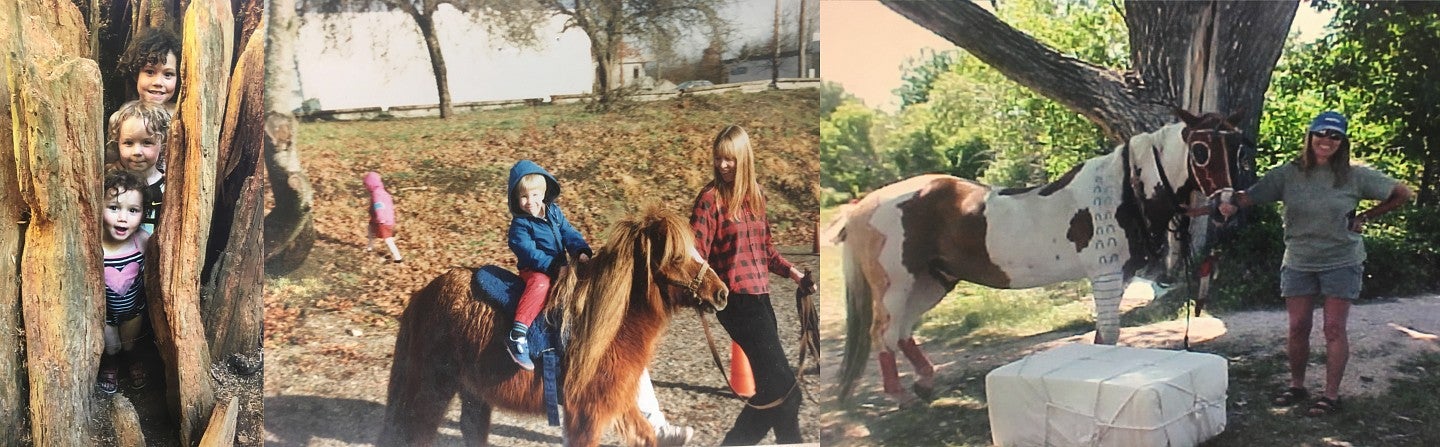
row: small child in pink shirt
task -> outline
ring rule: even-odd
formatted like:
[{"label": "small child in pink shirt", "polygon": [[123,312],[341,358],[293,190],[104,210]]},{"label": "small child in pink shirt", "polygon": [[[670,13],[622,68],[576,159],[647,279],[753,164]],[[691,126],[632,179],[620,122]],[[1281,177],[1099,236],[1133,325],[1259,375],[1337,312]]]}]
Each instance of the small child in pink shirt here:
[{"label": "small child in pink shirt", "polygon": [[369,209],[370,218],[369,223],[368,241],[366,251],[372,251],[376,237],[382,239],[390,251],[393,261],[397,263],[402,262],[402,257],[396,245],[394,235],[396,220],[392,196],[386,190],[378,173],[373,171],[365,174],[363,181],[370,194]]}]

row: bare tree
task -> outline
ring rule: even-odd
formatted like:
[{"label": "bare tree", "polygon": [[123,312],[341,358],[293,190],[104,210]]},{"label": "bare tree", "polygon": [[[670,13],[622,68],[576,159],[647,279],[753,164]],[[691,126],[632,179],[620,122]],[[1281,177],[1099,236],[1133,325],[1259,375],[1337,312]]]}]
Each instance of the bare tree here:
[{"label": "bare tree", "polygon": [[[505,0],[300,0],[299,9],[302,13],[317,13],[323,15],[351,12],[401,11],[413,20],[424,41],[437,87],[440,116],[446,119],[453,114],[452,103],[448,87],[448,74],[438,35],[435,15],[441,5],[448,5],[466,14],[477,23],[483,23],[491,33],[497,33],[507,41],[520,46],[530,46],[536,43],[535,29],[550,14],[528,2]],[[332,39],[338,39],[337,32],[333,29],[329,34]]]},{"label": "bare tree", "polygon": [[566,29],[574,27],[582,30],[591,41],[591,54],[595,64],[595,81],[594,88],[602,110],[619,98],[615,91],[621,86],[617,75],[621,62],[621,52],[627,38],[678,40],[694,31],[694,24],[702,23],[714,26],[719,22],[717,10],[725,2],[710,0],[650,0],[636,1],[614,0],[541,0],[544,5],[555,13],[568,17]]}]

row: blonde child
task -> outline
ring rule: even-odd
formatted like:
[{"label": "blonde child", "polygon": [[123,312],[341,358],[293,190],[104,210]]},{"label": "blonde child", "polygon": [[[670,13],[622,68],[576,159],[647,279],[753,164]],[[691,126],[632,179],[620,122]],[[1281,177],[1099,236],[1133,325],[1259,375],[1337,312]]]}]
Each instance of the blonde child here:
[{"label": "blonde child", "polygon": [[375,238],[382,239],[388,248],[394,263],[402,262],[402,257],[396,245],[394,235],[396,220],[392,196],[386,190],[379,174],[373,171],[365,174],[363,178],[363,182],[370,194],[369,209],[370,219],[369,223],[368,240],[366,251],[373,249]]},{"label": "blonde child", "polygon": [[555,200],[560,193],[560,186],[556,178],[531,160],[521,160],[511,168],[508,184],[508,207],[513,217],[508,232],[508,244],[517,257],[519,274],[526,284],[518,304],[515,319],[507,344],[509,354],[518,365],[527,370],[533,370],[526,335],[528,328],[543,306],[552,280],[560,267],[567,263],[567,254],[575,256],[581,262],[586,262],[593,253],[583,237],[567,220]]},{"label": "blonde child", "polygon": [[[106,175],[104,186],[105,204],[101,214],[103,261],[103,277],[105,285],[106,317],[103,332],[105,346],[98,386],[104,392],[112,394],[118,390],[117,372],[120,354],[131,352],[144,329],[143,311],[146,304],[143,275],[145,248],[151,234],[140,226],[147,200],[145,185],[138,177],[123,171],[113,171]],[[137,359],[131,358],[129,365],[132,388],[143,388],[147,381],[145,366]]]},{"label": "blonde child", "polygon": [[160,105],[141,101],[129,101],[111,116],[107,146],[115,147],[118,157],[115,164],[121,169],[138,177],[143,183],[148,198],[142,224],[145,231],[153,234],[163,206],[162,202],[164,190],[164,172],[159,165],[170,126],[171,114]]},{"label": "blonde child", "polygon": [[[533,370],[534,366],[530,358],[526,335],[528,328],[544,305],[552,280],[560,267],[566,265],[566,254],[574,256],[581,263],[587,262],[593,253],[581,234],[570,224],[555,201],[560,193],[558,179],[530,160],[522,160],[514,165],[510,171],[508,201],[512,217],[508,238],[510,247],[516,254],[521,278],[525,281],[525,287],[517,307],[516,316],[507,344],[508,351],[512,358],[522,369]],[[663,413],[655,393],[647,368],[640,378],[637,400],[642,414],[655,430],[657,445],[663,447],[684,446],[694,433],[691,427],[670,424]]]}]

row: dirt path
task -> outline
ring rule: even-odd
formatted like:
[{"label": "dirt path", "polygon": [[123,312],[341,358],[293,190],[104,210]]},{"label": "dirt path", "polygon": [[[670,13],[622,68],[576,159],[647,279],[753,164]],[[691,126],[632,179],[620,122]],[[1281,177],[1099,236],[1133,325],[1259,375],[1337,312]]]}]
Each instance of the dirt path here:
[{"label": "dirt path", "polygon": [[[1346,395],[1369,396],[1384,393],[1397,375],[1396,365],[1419,352],[1440,352],[1440,295],[1364,303],[1352,309],[1349,322],[1350,359],[1341,389]],[[1287,318],[1283,310],[1232,313],[1191,320],[1190,339],[1194,349],[1222,354],[1230,358],[1283,355]],[[983,346],[947,346],[943,340],[922,340],[937,368],[937,377],[982,377],[992,369],[1030,354],[1068,343],[1089,343],[1095,334],[1088,332],[1080,335],[1045,334]],[[822,443],[859,439],[870,434],[863,419],[836,409],[833,371],[838,371],[844,328],[844,298],[839,295],[840,284],[822,284],[822,370],[830,372],[820,394],[825,410],[821,416]],[[1185,328],[1184,319],[1122,329],[1121,345],[1168,349],[1179,349]],[[879,373],[871,361],[857,391],[857,401],[867,410],[856,414],[876,416],[895,410],[881,395]],[[1312,352],[1323,353],[1324,341],[1319,325],[1322,320],[1317,308],[1316,326],[1312,333]],[[1144,305],[1151,297],[1128,289],[1123,308]],[[1322,385],[1324,375],[1313,369],[1308,376],[1308,385],[1312,390]],[[913,378],[909,365],[901,361],[901,383],[908,387]],[[1287,379],[1278,375],[1273,379],[1278,385]]]},{"label": "dirt path", "polygon": [[[369,316],[356,308],[345,311],[310,310],[292,330],[294,339],[310,340],[302,345],[277,344],[268,348],[265,391],[265,444],[276,446],[345,446],[373,444],[379,433],[395,336],[393,325],[385,331],[354,322]],[[733,399],[712,363],[700,325],[691,311],[677,314],[662,341],[661,348],[651,363],[652,375],[661,404],[671,422],[695,427],[696,433],[692,445],[717,445],[741,408],[741,403]],[[558,445],[561,441],[559,428],[547,426],[543,417],[519,416],[496,411],[490,441],[494,445],[529,446]],[[772,276],[772,294],[780,330],[793,366],[798,325],[794,304],[794,283]],[[458,427],[459,403],[454,400],[440,429],[439,445],[460,445],[462,441]],[[801,413],[807,443],[818,441],[818,408],[807,401]],[[781,249],[785,257],[803,268],[817,269],[818,257],[807,248]],[[725,348],[729,341],[710,315],[713,328]],[[818,391],[813,379],[806,389],[809,394]],[[611,434],[605,438],[608,445],[619,440]]]}]

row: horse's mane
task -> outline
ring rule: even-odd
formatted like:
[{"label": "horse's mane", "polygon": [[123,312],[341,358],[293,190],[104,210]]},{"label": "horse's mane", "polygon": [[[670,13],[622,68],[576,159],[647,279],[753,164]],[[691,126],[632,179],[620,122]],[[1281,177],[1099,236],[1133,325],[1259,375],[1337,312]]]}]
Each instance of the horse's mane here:
[{"label": "horse's mane", "polygon": [[[694,245],[689,225],[677,215],[658,206],[651,206],[642,212],[619,222],[611,229],[609,239],[587,264],[576,269],[564,269],[552,286],[552,305],[564,305],[564,334],[569,341],[566,349],[567,363],[565,382],[567,387],[588,383],[595,375],[602,358],[608,351],[626,319],[630,296],[637,274],[648,275],[650,261],[655,260],[672,260],[679,256],[688,256],[687,250]],[[667,241],[663,258],[652,252],[651,238]],[[650,303],[658,313],[663,303]],[[635,265],[638,257],[648,265]]]}]

